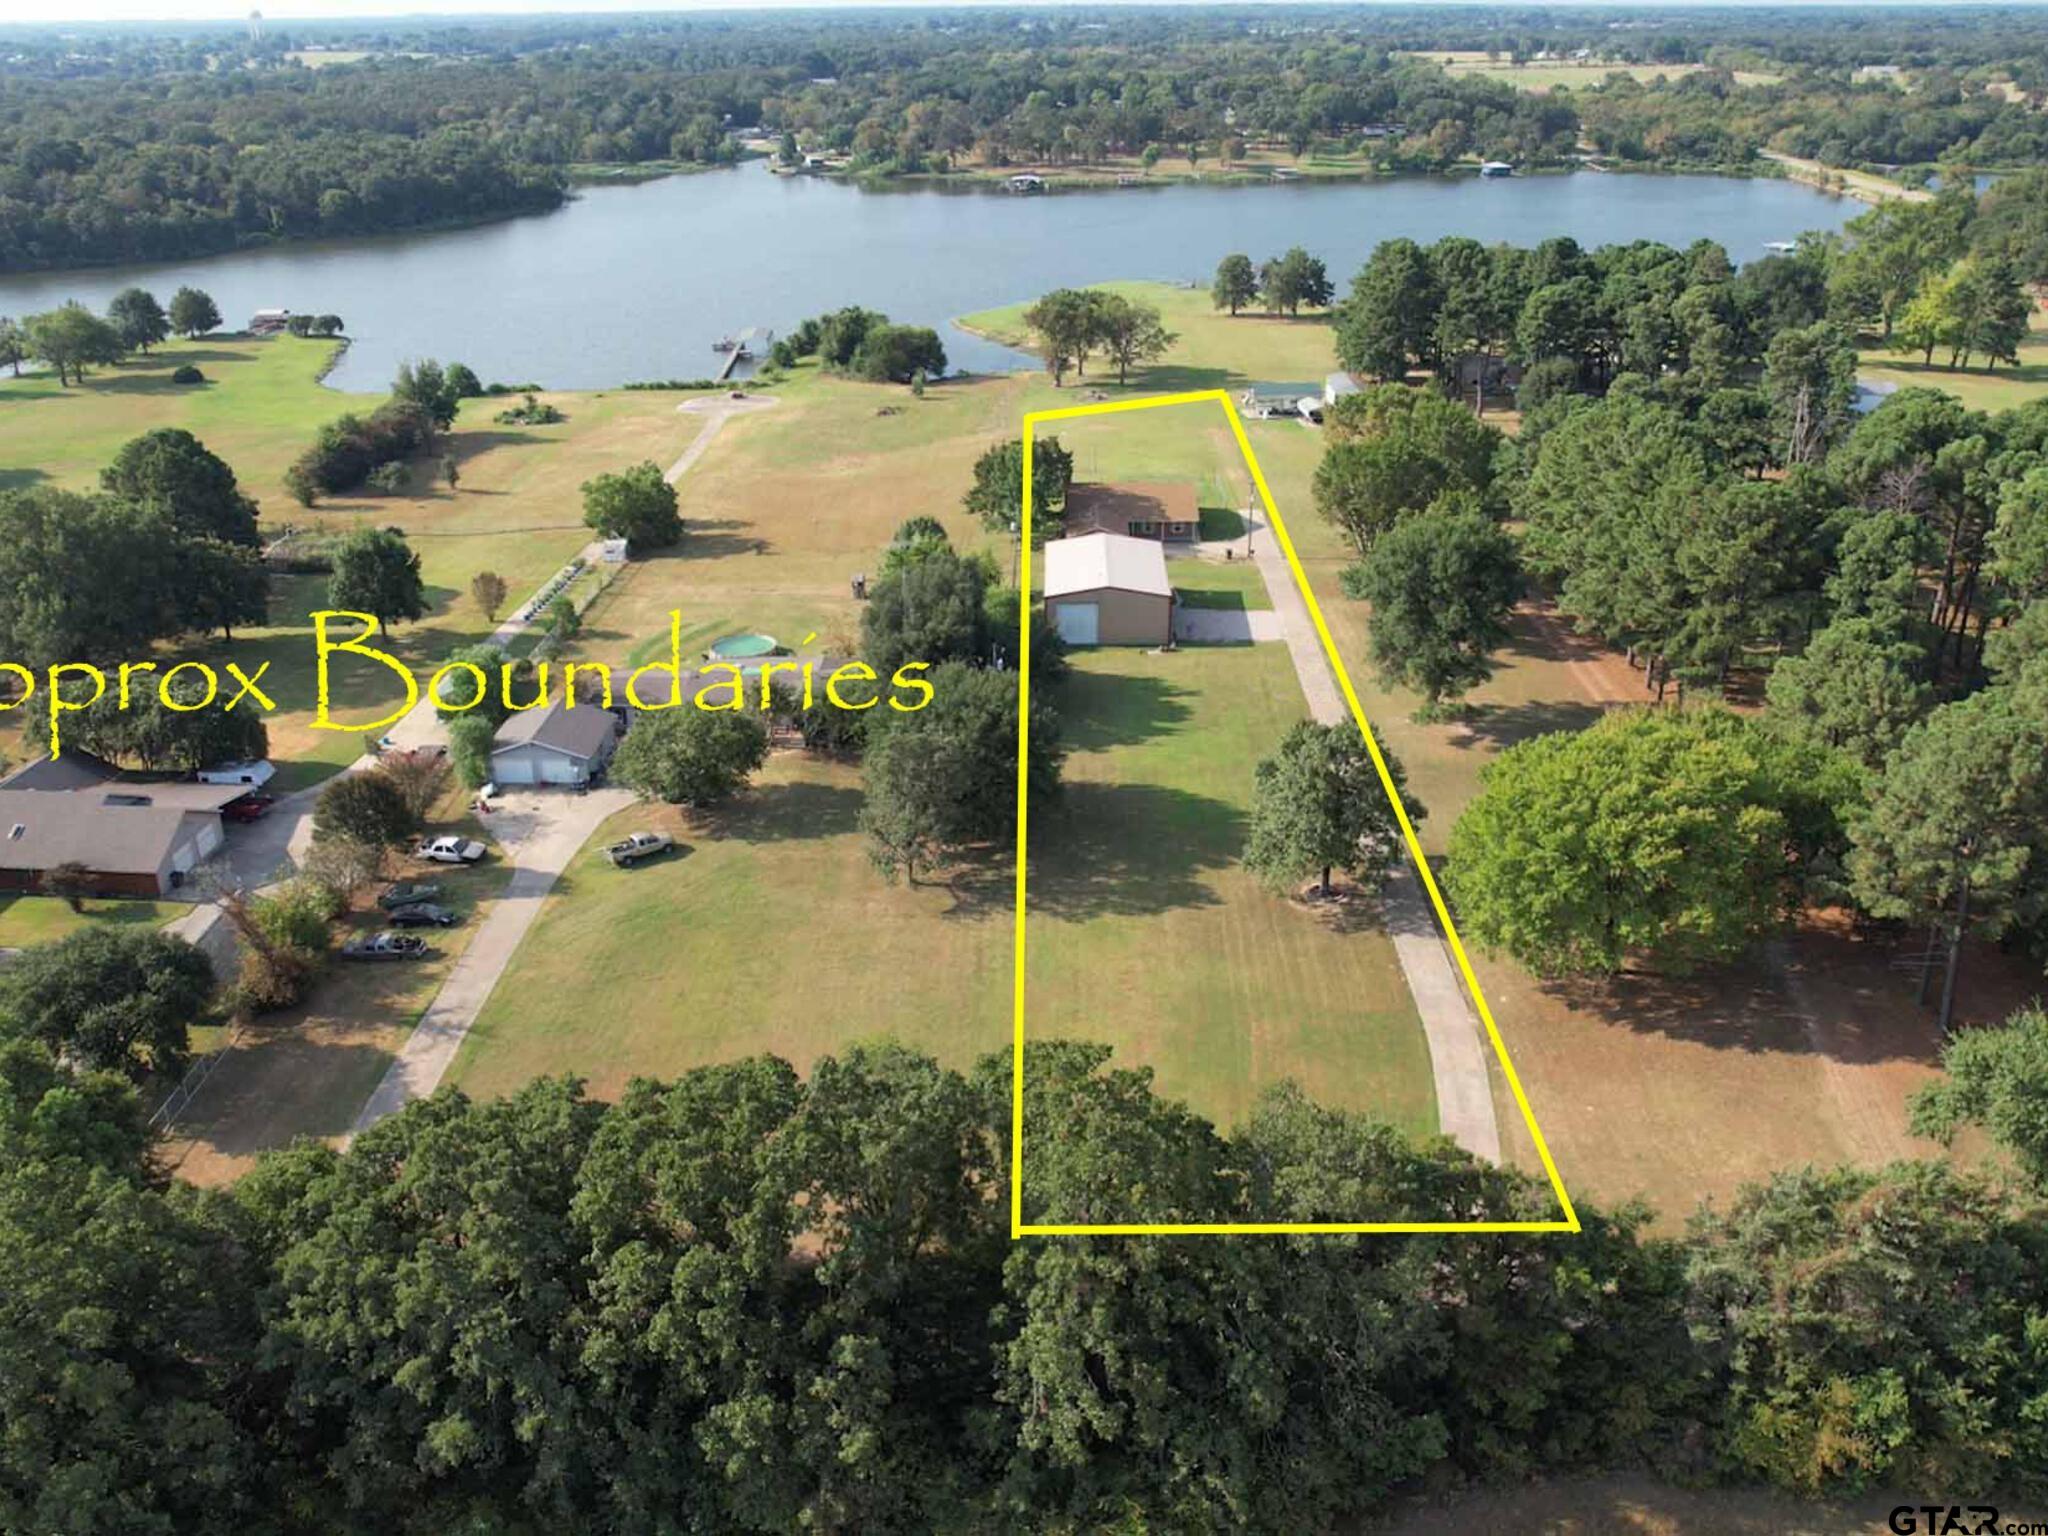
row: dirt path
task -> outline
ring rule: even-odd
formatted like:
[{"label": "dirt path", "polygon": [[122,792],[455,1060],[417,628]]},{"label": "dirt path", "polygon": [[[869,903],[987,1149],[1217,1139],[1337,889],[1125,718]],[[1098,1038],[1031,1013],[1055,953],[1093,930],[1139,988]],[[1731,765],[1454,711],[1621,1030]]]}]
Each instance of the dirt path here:
[{"label": "dirt path", "polygon": [[774,407],[778,402],[774,396],[751,396],[737,400],[722,395],[688,401],[677,407],[679,413],[704,416],[707,422],[696,438],[667,471],[664,478],[672,485],[679,481],[699,459],[732,418]]},{"label": "dirt path", "polygon": [[[1441,1132],[1477,1156],[1498,1164],[1502,1154],[1484,1041],[1413,868],[1404,859],[1381,891],[1388,932],[1423,1025],[1430,1055]],[[1249,509],[1245,514],[1248,524],[1257,523],[1251,543],[1313,719],[1326,724],[1347,725],[1351,717],[1332,675],[1305,602],[1275,538]]]}]

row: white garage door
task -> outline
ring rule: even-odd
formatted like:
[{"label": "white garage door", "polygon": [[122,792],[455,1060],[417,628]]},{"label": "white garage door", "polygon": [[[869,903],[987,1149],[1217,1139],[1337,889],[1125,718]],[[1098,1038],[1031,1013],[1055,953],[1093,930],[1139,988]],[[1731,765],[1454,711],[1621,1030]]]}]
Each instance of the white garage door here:
[{"label": "white garage door", "polygon": [[1056,628],[1061,639],[1069,645],[1092,646],[1098,644],[1099,624],[1099,604],[1063,602],[1056,607]]}]

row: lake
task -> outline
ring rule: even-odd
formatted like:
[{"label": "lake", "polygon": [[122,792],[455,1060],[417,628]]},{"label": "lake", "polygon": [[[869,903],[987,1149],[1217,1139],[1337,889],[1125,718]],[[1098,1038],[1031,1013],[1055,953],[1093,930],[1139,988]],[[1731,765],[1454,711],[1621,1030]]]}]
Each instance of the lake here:
[{"label": "lake", "polygon": [[262,307],[341,315],[353,343],[328,381],[340,389],[379,391],[408,356],[465,361],[484,379],[598,389],[637,379],[706,376],[718,364],[712,341],[750,325],[785,331],[804,317],[854,302],[941,329],[952,365],[978,371],[1020,366],[1019,354],[946,327],[950,317],[1066,286],[1130,277],[1206,283],[1223,254],[1244,250],[1257,261],[1298,243],[1325,260],[1341,292],[1378,240],[1404,235],[1426,243],[1449,233],[1522,244],[1568,234],[1587,247],[1646,238],[1681,246],[1711,236],[1739,263],[1809,229],[1837,229],[1863,205],[1785,180],[1583,173],[1523,178],[1408,178],[1370,182],[1166,186],[1021,196],[998,190],[862,189],[829,179],[775,176],[759,161],[736,168],[586,190],[559,211],[479,227],[375,239],[275,247],[186,262],[0,278],[0,314],[23,315],[76,298],[99,310],[118,289],[139,283],[166,302],[181,283],[211,292],[231,329]]}]

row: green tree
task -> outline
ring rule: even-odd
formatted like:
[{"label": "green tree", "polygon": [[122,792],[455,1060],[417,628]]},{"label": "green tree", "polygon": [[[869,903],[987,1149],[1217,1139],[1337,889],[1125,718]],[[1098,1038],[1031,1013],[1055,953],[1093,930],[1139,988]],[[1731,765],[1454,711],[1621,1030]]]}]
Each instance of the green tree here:
[{"label": "green tree", "polygon": [[257,550],[247,545],[204,538],[182,541],[176,553],[175,565],[178,572],[177,611],[182,625],[200,633],[218,629],[225,640],[233,641],[235,627],[265,624],[269,616],[269,572]]},{"label": "green tree", "polygon": [[1382,380],[1399,381],[1413,362],[1429,358],[1440,302],[1425,253],[1414,241],[1402,238],[1381,242],[1353,281],[1352,290],[1337,314],[1337,355],[1346,369]]},{"label": "green tree", "polygon": [[8,658],[37,667],[85,659],[131,655],[182,628],[179,585],[183,543],[165,516],[154,509],[107,496],[87,497],[37,486],[0,495],[0,649]]},{"label": "green tree", "polygon": [[984,603],[995,576],[983,559],[963,557],[949,547],[930,551],[923,559],[883,571],[871,584],[861,618],[861,656],[885,679],[906,663],[923,662],[935,667],[950,660],[979,661],[985,649]]},{"label": "green tree", "polygon": [[1948,951],[1940,1014],[1944,1031],[1950,1023],[1964,935],[1974,930],[1994,937],[2038,910],[2043,896],[2040,874],[2048,855],[2048,709],[2042,708],[2044,691],[2020,685],[1995,687],[1940,707],[1906,733],[1873,788],[1869,813],[1855,821],[1848,865],[1853,893],[1873,915],[1915,922],[1939,933]]},{"label": "green tree", "polygon": [[[1022,500],[1022,439],[1012,439],[984,451],[975,462],[973,483],[963,497],[962,506],[992,532],[1015,532],[1019,529]],[[1060,534],[1059,508],[1063,505],[1073,474],[1073,457],[1056,436],[1033,440],[1033,538],[1034,546]]]},{"label": "green tree", "polygon": [[223,323],[221,315],[212,298],[205,291],[182,285],[174,294],[168,310],[168,317],[172,330],[188,339],[195,339],[219,328]]},{"label": "green tree", "polygon": [[[433,701],[438,719],[445,723],[472,716],[488,721],[494,729],[511,716],[510,706],[505,701],[501,670],[511,659],[506,651],[494,642],[482,641],[454,648],[441,665],[465,667],[449,674],[434,691]],[[457,704],[468,703],[473,693],[478,693],[477,703],[467,709],[454,709],[442,702],[443,697]],[[524,687],[523,664],[514,667],[515,684]],[[484,681],[479,692],[475,675],[465,668],[475,667]]]},{"label": "green tree", "polygon": [[118,361],[124,350],[116,328],[73,301],[51,311],[29,316],[23,321],[29,352],[55,369],[62,387],[83,380],[88,364],[107,365]]},{"label": "green tree", "polygon": [[1820,458],[1846,425],[1855,392],[1856,355],[1851,337],[1829,321],[1811,327],[1781,331],[1772,338],[1765,356],[1762,391],[1769,401],[1785,464],[1810,463]]},{"label": "green tree", "polygon": [[1127,383],[1128,368],[1151,362],[1164,354],[1178,338],[1164,327],[1158,309],[1114,294],[1098,295],[1095,336],[1104,353],[1117,365],[1119,384]]},{"label": "green tree", "polygon": [[0,1045],[0,1274],[7,1276],[0,1326],[0,1529],[64,1533],[244,1529],[265,1519],[255,1500],[257,1457],[241,1412],[259,1338],[251,1255],[210,1204],[160,1189],[141,1106],[133,1088],[112,1074],[60,1067],[41,1047],[21,1042]]},{"label": "green tree", "polygon": [[162,307],[151,293],[139,287],[129,287],[116,294],[109,304],[107,318],[125,350],[147,352],[151,346],[165,340],[170,334],[170,323]]},{"label": "green tree", "polygon": [[493,780],[491,755],[495,742],[496,723],[486,716],[466,713],[449,721],[444,728],[449,741],[449,754],[457,775],[466,789],[476,790]]},{"label": "green tree", "polygon": [[403,847],[421,831],[421,816],[394,782],[375,772],[350,772],[337,777],[322,790],[315,804],[313,823],[316,838],[335,838],[372,847]]},{"label": "green tree", "polygon": [[873,382],[912,383],[918,376],[942,377],[948,364],[944,348],[936,332],[930,328],[878,323],[867,330],[848,367],[856,377]]},{"label": "green tree", "polygon": [[1981,1126],[2011,1157],[2035,1190],[2048,1190],[2048,1014],[2038,1004],[2015,1012],[2000,1026],[1979,1026],[1948,1037],[1941,1051],[1943,1076],[1916,1091],[1911,1101],[1911,1128],[1916,1135],[1930,1137],[1948,1146],[1965,1126]]},{"label": "green tree", "polygon": [[395,400],[414,407],[440,431],[451,427],[458,412],[461,395],[437,360],[424,359],[417,362],[403,361],[392,383],[392,395]]},{"label": "green tree", "polygon": [[23,949],[0,980],[0,1028],[11,1037],[37,1040],[55,1054],[93,1069],[175,1076],[189,1057],[189,1029],[204,1018],[214,986],[214,973],[206,955],[182,939],[148,929],[87,927],[56,942]]},{"label": "green tree", "polygon": [[[66,714],[61,725],[65,749],[82,749],[113,762],[152,772],[190,773],[228,763],[260,760],[268,756],[268,733],[263,714],[246,704],[231,710],[200,706],[207,692],[204,680],[189,673],[176,677],[138,678],[124,709],[117,688],[75,713]],[[48,714],[31,714],[24,725],[25,739],[41,750],[49,749]],[[172,709],[163,703],[165,693],[181,708]]]},{"label": "green tree", "polygon": [[1719,711],[1611,713],[1585,731],[1541,736],[1510,747],[1483,772],[1481,790],[1452,831],[1449,885],[1466,931],[1489,950],[1503,950],[1541,975],[1620,972],[1636,957],[1674,974],[1733,959],[1780,922],[1794,896],[1796,826],[1804,819],[1760,729]]},{"label": "green tree", "polygon": [[1060,386],[1068,369],[1083,365],[1096,337],[1095,297],[1086,290],[1059,289],[1042,297],[1024,312],[1023,322],[1037,340],[1037,346],[1056,387]]},{"label": "green tree", "polygon": [[22,363],[32,356],[30,339],[20,323],[11,317],[0,315],[0,363],[10,366],[13,376],[19,377]]},{"label": "green tree", "polygon": [[[1375,892],[1404,856],[1403,837],[1395,812],[1362,737],[1350,726],[1298,722],[1271,755],[1256,766],[1244,861],[1247,868],[1269,885],[1284,891],[1319,870],[1321,895],[1331,896],[1333,870],[1343,869],[1368,891]],[[1390,754],[1382,755],[1411,822],[1420,823],[1426,812],[1406,795],[1403,766]]]},{"label": "green tree", "polygon": [[[1018,691],[1013,673],[977,670],[951,661],[928,675],[935,694],[923,709],[872,721],[863,765],[864,799],[860,819],[875,863],[891,878],[900,868],[913,884],[920,869],[931,869],[950,852],[974,845],[1000,845],[1015,835],[1019,731]],[[1028,780],[1032,794],[1049,797],[1057,792],[1063,754],[1056,717],[1048,706],[1034,702],[1030,719]]]},{"label": "green tree", "polygon": [[485,393],[482,383],[474,371],[466,364],[455,362],[446,367],[443,377],[444,392],[457,400],[483,397]]},{"label": "green tree", "polygon": [[2048,597],[2048,464],[2004,484],[1996,522],[1989,538],[1993,557],[1989,567],[1993,575],[2024,602]]},{"label": "green tree", "polygon": [[1905,731],[1927,711],[1933,692],[1925,679],[1926,655],[1923,647],[1883,621],[1860,615],[1839,618],[1818,633],[1802,654],[1779,660],[1766,684],[1770,722],[1800,738],[1850,753],[1869,768],[1879,768]]},{"label": "green tree", "polygon": [[337,609],[369,613],[386,627],[399,620],[418,620],[426,610],[425,592],[420,574],[420,556],[408,546],[402,533],[393,529],[361,529],[345,538],[334,550],[328,600]]},{"label": "green tree", "polygon": [[1483,500],[1491,488],[1500,434],[1454,402],[1400,385],[1386,385],[1342,399],[1325,414],[1327,446],[1312,483],[1317,511],[1348,537],[1361,556],[1404,516],[1420,511],[1447,493],[1462,492]]},{"label": "green tree", "polygon": [[757,715],[745,710],[706,710],[685,706],[673,710],[641,715],[621,743],[612,761],[612,776],[644,797],[702,809],[733,797],[767,759],[767,729]]},{"label": "green tree", "polygon": [[232,469],[188,431],[176,428],[158,428],[127,441],[100,475],[101,486],[110,493],[161,508],[181,534],[253,547],[259,542],[256,503],[240,490]]},{"label": "green tree", "polygon": [[1984,1179],[1941,1161],[1869,1169],[1795,1170],[1743,1189],[1725,1208],[1703,1211],[1689,1245],[1687,1308],[1697,1367],[1711,1372],[1718,1400],[1712,1420],[1724,1457],[1739,1473],[1807,1494],[1854,1493],[1936,1478],[1962,1498],[1980,1497],[2048,1448],[2024,1409],[2024,1375],[1985,1368],[1985,1360],[2025,1358],[2034,1311],[2025,1300],[2042,1282],[2039,1205],[2011,1203]]},{"label": "green tree", "polygon": [[1344,590],[1370,604],[1371,657],[1385,682],[1417,689],[1427,701],[1418,718],[1437,718],[1447,699],[1455,699],[1492,675],[1491,654],[1509,639],[1508,619],[1523,587],[1513,540],[1470,504],[1440,503],[1423,513],[1403,520],[1374,543],[1361,565],[1345,571]]},{"label": "green tree", "polygon": [[679,542],[684,534],[675,491],[654,462],[646,460],[627,471],[597,475],[583,484],[584,522],[604,538],[625,538],[631,551],[671,547]]},{"label": "green tree", "polygon": [[1219,263],[1212,286],[1213,308],[1227,309],[1233,318],[1258,295],[1257,275],[1248,254],[1230,254]]}]

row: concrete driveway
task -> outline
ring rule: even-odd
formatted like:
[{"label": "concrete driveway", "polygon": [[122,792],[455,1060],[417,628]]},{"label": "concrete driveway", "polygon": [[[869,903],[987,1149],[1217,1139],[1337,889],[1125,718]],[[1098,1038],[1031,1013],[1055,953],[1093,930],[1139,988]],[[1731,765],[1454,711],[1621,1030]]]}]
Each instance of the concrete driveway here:
[{"label": "concrete driveway", "polygon": [[517,791],[496,800],[487,825],[514,871],[505,892],[491,906],[468,945],[450,968],[442,987],[355,1121],[352,1134],[358,1134],[412,1101],[434,1093],[472,1025],[533,922],[562,870],[606,818],[634,802],[631,791],[609,787],[578,794],[573,791]]},{"label": "concrete driveway", "polygon": [[1173,628],[1175,640],[1183,644],[1228,645],[1271,641],[1276,642],[1285,639],[1279,615],[1271,610],[1253,610],[1177,607],[1174,613]]}]

